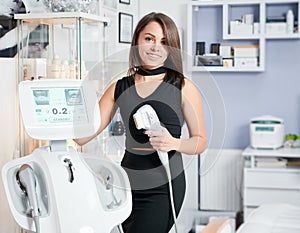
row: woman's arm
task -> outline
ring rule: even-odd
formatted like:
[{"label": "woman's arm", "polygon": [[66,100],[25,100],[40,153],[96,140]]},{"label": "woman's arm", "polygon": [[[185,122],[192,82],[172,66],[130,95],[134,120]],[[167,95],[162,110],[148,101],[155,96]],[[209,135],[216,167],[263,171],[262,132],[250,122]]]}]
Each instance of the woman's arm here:
[{"label": "woman's arm", "polygon": [[115,107],[114,94],[116,83],[112,83],[105,92],[100,99],[99,103],[100,111],[101,123],[99,128],[95,134],[88,137],[82,138],[74,139],[75,142],[81,146],[87,143],[97,136],[107,127],[111,120],[112,119],[114,107]]},{"label": "woman's arm", "polygon": [[199,154],[203,152],[206,148],[206,133],[202,105],[202,98],[197,88],[190,80],[186,79],[185,84],[182,90],[183,98],[183,104],[182,104],[184,116],[186,121],[189,133],[189,139],[181,139],[177,149],[175,149],[179,151],[188,154]]},{"label": "woman's arm", "polygon": [[149,140],[154,149],[157,150],[167,151],[174,150],[187,154],[198,154],[203,152],[206,148],[206,132],[204,122],[204,118],[202,108],[202,99],[200,94],[197,88],[191,81],[186,79],[185,84],[182,89],[182,108],[186,123],[188,128],[189,134],[189,139],[180,139],[172,137],[168,130],[164,128],[164,133],[160,134],[156,132],[150,131],[145,131],[145,133],[149,135],[150,139]]}]

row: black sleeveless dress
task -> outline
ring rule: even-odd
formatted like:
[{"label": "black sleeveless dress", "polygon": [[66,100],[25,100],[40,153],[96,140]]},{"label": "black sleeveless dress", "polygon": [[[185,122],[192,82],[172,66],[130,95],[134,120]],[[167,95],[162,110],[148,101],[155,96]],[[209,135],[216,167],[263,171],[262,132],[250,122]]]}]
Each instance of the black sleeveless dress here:
[{"label": "black sleeveless dress", "polygon": [[[156,112],[162,125],[167,128],[173,137],[179,138],[181,135],[181,128],[184,122],[184,118],[181,107],[181,84],[173,85],[175,79],[168,82],[162,82],[152,94],[145,98],[140,97],[136,90],[133,77],[125,77],[117,81],[115,91],[115,101],[120,110],[121,115],[125,126],[126,139],[125,143],[126,147],[125,154],[121,163],[128,175],[131,184],[133,205],[131,215],[123,224],[124,233],[168,233],[174,223],[172,213],[167,176],[165,170],[158,157],[157,152],[136,150],[135,148],[151,148],[148,136],[143,133],[143,130],[137,130],[133,119],[133,115],[139,108],[145,104],[151,105]],[[176,212],[177,216],[182,206],[185,193],[186,184],[181,153],[174,151],[168,152],[172,179],[173,192]]]}]

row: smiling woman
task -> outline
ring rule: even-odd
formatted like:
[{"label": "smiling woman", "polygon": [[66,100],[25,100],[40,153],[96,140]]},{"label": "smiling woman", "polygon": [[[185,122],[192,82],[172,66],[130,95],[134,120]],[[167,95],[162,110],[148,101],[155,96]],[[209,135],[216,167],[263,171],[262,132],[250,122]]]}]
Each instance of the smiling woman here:
[{"label": "smiling woman", "polygon": [[[109,124],[117,107],[119,107],[121,116],[125,127],[126,138],[125,142],[126,150],[121,164],[127,173],[130,181],[133,200],[132,212],[128,219],[122,224],[126,233],[151,233],[155,232],[166,233],[174,226],[176,231],[175,221],[182,207],[186,189],[185,171],[183,166],[182,153],[193,155],[200,153],[206,149],[206,134],[205,130],[201,96],[195,85],[183,75],[182,61],[179,34],[176,26],[172,19],[165,14],[153,12],[144,16],[138,23],[133,34],[129,56],[129,68],[126,76],[111,84],[100,99],[99,103],[101,111],[101,125],[97,133],[91,137],[74,140],[81,145],[86,143],[103,131]],[[143,105],[150,105],[156,113],[162,126],[162,131],[136,129],[133,116]],[[171,174],[171,182],[167,174],[165,168],[160,160],[157,151],[167,152]],[[181,130],[185,121],[189,131],[188,138],[181,138]],[[169,188],[169,180],[172,184],[172,188]]]},{"label": "smiling woman", "polygon": [[[206,134],[205,130],[201,96],[195,85],[183,75],[180,41],[176,25],[170,17],[161,13],[150,13],[142,18],[136,26],[132,39],[129,57],[129,66],[127,76],[113,83],[105,92],[99,101],[100,109],[106,109],[101,112],[101,125],[97,133],[91,137],[74,140],[80,145],[84,144],[99,134],[109,125],[115,110],[115,105],[120,108],[120,113],[124,122],[126,139],[125,143],[126,149],[121,164],[127,173],[129,178],[132,191],[133,203],[131,216],[122,224],[126,233],[151,233],[156,232],[167,233],[173,226],[180,211],[185,196],[186,184],[182,158],[182,153],[193,155],[200,153],[206,149]],[[147,130],[137,129],[134,122],[133,116],[139,108],[148,103],[156,112],[163,128],[162,132]],[[172,184],[174,192],[169,189],[167,175],[156,151],[162,151],[168,153]],[[190,132],[188,139],[181,138],[181,129],[185,121]],[[173,192],[175,210],[173,208],[171,203]]]}]

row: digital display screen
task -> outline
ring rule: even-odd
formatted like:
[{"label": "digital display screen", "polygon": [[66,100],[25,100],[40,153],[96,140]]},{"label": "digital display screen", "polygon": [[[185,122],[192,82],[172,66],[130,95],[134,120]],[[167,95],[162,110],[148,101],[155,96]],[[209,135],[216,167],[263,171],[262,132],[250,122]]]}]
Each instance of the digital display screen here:
[{"label": "digital display screen", "polygon": [[84,101],[82,89],[77,87],[73,88],[59,87],[50,87],[46,88],[32,88],[32,93],[34,105],[34,112],[35,122],[38,124],[66,124],[79,123],[79,124],[88,122],[88,118],[85,103]]},{"label": "digital display screen", "polygon": [[274,131],[274,127],[256,127],[255,129],[256,131],[267,132],[273,132]]}]

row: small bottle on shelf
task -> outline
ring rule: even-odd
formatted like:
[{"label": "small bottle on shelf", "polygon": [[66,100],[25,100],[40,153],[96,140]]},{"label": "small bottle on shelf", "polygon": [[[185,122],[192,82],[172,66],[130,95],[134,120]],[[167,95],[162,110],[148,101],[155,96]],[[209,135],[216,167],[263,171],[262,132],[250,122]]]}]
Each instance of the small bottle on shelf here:
[{"label": "small bottle on shelf", "polygon": [[61,61],[58,55],[56,54],[55,54],[52,61],[50,63],[47,68],[47,78],[54,79],[60,78],[61,72]]},{"label": "small bottle on shelf", "polygon": [[61,78],[68,78],[66,79],[70,78],[70,73],[68,60],[64,60],[62,63],[61,68]]},{"label": "small bottle on shelf", "polygon": [[205,54],[205,42],[198,42],[200,41],[196,42],[196,51],[194,59],[194,64],[195,66],[199,66],[200,65],[199,62],[199,56],[203,56],[201,55]]},{"label": "small bottle on shelf", "polygon": [[287,32],[288,34],[292,34],[294,31],[294,15],[292,11],[293,10],[288,10],[286,17],[287,28]]},{"label": "small bottle on shelf", "polygon": [[74,61],[70,61],[72,62],[69,64],[69,78],[72,79],[76,79],[77,77],[77,70],[76,65]]}]

